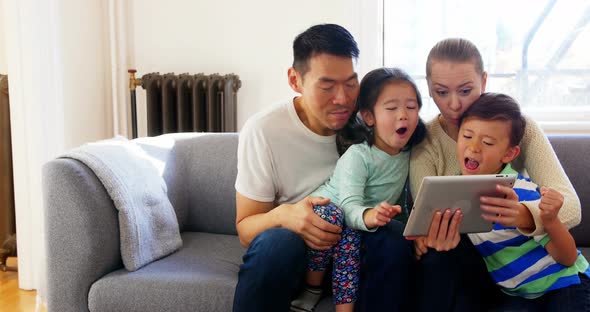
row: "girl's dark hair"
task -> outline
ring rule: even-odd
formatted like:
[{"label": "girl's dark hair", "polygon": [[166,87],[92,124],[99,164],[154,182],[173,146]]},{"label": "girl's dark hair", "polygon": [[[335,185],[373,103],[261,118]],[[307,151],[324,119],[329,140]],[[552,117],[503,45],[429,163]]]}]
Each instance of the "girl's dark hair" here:
[{"label": "girl's dark hair", "polygon": [[493,121],[497,120],[511,122],[510,146],[515,146],[519,144],[524,134],[526,126],[526,120],[521,113],[519,105],[515,99],[507,95],[498,93],[491,93],[484,93],[461,115],[459,122],[460,126],[466,118],[473,117],[485,120]]},{"label": "girl's dark hair", "polygon": [[359,57],[359,49],[357,44],[350,32],[340,25],[332,24],[319,24],[309,28],[294,39],[293,46],[294,61],[293,62],[293,68],[303,76],[309,69],[309,60],[316,55],[323,53],[338,56],[349,57],[355,60]]},{"label": "girl's dark hair", "polygon": [[476,72],[483,75],[484,72],[483,67],[483,61],[480,53],[476,46],[469,40],[461,38],[449,38],[440,41],[431,49],[428,55],[426,65],[426,75],[428,79],[431,75],[431,68],[434,60],[445,61],[449,61],[457,63],[473,62],[475,66]]},{"label": "girl's dark hair", "polygon": [[[342,155],[351,145],[361,143],[366,141],[371,147],[374,143],[373,129],[366,124],[358,112],[365,111],[369,111],[374,113],[374,108],[379,96],[386,85],[390,83],[401,82],[409,83],[413,88],[416,94],[419,110],[422,106],[422,99],[419,91],[413,79],[404,71],[398,68],[384,68],[386,67],[373,70],[366,74],[361,81],[359,94],[356,103],[356,108],[345,126],[337,132],[336,142],[339,154]],[[424,139],[426,132],[426,127],[422,119],[419,118],[418,125],[404,149],[404,151],[419,143]]]}]

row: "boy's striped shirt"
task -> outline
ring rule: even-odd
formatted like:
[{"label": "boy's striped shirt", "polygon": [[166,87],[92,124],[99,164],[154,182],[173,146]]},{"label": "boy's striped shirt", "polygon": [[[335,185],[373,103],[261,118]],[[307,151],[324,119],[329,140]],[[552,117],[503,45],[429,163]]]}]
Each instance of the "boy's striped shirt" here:
[{"label": "boy's striped shirt", "polygon": [[[574,265],[570,267],[557,263],[549,254],[545,247],[550,239],[548,235],[529,237],[522,235],[515,227],[506,227],[495,223],[493,231],[485,233],[468,234],[470,239],[484,258],[488,271],[494,280],[506,294],[530,298],[536,298],[549,291],[581,283],[577,273],[583,273],[590,277],[590,271],[588,263],[578,250],[578,257]],[[538,186],[520,174],[519,174],[514,186],[515,193],[519,196],[519,201],[537,205],[541,197]],[[508,164],[502,172],[506,174],[518,174]]]}]

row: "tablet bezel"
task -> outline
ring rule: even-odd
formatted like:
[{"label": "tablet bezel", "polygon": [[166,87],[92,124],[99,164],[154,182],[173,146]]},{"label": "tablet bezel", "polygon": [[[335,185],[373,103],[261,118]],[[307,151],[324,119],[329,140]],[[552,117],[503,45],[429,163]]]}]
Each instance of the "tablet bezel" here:
[{"label": "tablet bezel", "polygon": [[460,233],[478,233],[491,231],[494,223],[484,220],[481,216],[482,212],[480,208],[480,196],[491,196],[500,197],[505,196],[496,190],[497,184],[513,187],[517,176],[513,174],[494,174],[490,175],[469,175],[447,176],[428,176],[423,179],[403,234],[405,236],[422,236],[427,235],[435,211],[449,208],[453,211],[461,207],[463,218],[459,229]]}]

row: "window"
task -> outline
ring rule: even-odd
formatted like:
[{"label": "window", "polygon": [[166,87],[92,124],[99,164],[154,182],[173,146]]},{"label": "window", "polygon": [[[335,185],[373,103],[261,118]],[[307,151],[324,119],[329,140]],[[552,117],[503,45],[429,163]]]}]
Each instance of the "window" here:
[{"label": "window", "polygon": [[486,90],[509,94],[517,99],[525,113],[541,123],[546,130],[555,132],[572,131],[590,131],[590,3],[586,0],[550,1],[528,0],[470,0],[411,1],[393,0],[383,0],[383,65],[388,66],[397,66],[406,70],[416,79],[424,98],[423,118],[430,120],[438,111],[428,94],[425,78],[425,61],[430,48],[439,40],[450,37],[464,37],[475,43],[482,54],[485,69],[489,76]]}]

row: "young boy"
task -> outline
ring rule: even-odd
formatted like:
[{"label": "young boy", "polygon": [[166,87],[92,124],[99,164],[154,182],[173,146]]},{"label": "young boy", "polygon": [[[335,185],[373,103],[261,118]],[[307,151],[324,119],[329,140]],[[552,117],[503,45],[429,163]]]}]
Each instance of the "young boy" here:
[{"label": "young boy", "polygon": [[463,175],[486,174],[519,174],[514,187],[519,202],[539,201],[540,216],[547,234],[533,237],[523,236],[511,222],[515,219],[509,210],[501,213],[506,221],[495,224],[493,231],[486,233],[468,234],[471,240],[484,259],[489,273],[502,291],[511,296],[504,296],[511,307],[519,309],[530,309],[547,308],[552,311],[556,308],[565,307],[574,311],[581,311],[590,307],[590,271],[588,262],[576,248],[574,240],[566,227],[557,217],[563,202],[563,196],[555,190],[538,186],[511,168],[510,164],[520,153],[519,143],[524,133],[526,122],[521,114],[518,103],[508,95],[489,93],[484,93],[461,117],[457,147],[458,160]]}]

